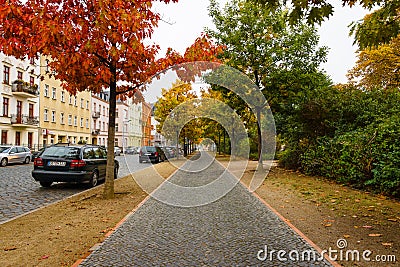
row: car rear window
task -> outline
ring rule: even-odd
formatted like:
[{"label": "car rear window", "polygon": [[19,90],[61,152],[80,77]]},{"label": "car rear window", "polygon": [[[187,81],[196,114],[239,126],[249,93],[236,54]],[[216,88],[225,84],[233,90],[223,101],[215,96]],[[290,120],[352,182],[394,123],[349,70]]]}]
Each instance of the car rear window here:
[{"label": "car rear window", "polygon": [[75,159],[79,158],[80,148],[74,147],[61,147],[53,146],[55,147],[50,147],[46,149],[45,150],[42,154],[42,157],[51,157],[60,158],[71,159]]},{"label": "car rear window", "polygon": [[144,152],[156,152],[156,148],[154,147],[148,146],[150,147],[144,147],[143,151],[144,149]]}]

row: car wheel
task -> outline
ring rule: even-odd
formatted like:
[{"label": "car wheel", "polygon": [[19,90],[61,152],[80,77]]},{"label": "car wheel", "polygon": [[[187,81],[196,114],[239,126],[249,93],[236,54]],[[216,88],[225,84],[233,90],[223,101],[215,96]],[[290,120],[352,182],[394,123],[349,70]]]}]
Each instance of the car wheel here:
[{"label": "car wheel", "polygon": [[3,158],[0,162],[0,166],[3,167],[7,166],[8,162],[7,158]]},{"label": "car wheel", "polygon": [[30,160],[30,157],[26,157],[24,161],[25,164],[29,164]]},{"label": "car wheel", "polygon": [[52,184],[52,182],[44,181],[40,181],[40,185],[43,187],[49,188],[47,187],[50,187]]},{"label": "car wheel", "polygon": [[95,187],[98,183],[98,175],[97,171],[93,171],[91,178],[89,182],[90,187]]}]

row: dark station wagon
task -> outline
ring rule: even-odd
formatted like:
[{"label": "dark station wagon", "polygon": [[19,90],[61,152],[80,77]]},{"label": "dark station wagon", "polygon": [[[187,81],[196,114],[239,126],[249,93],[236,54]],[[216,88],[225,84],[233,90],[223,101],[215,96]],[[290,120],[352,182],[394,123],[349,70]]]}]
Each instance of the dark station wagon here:
[{"label": "dark station wagon", "polygon": [[[45,149],[38,157],[34,159],[34,170],[32,171],[32,175],[35,180],[40,182],[41,186],[46,187],[50,187],[53,182],[90,183],[88,184],[92,187],[96,186],[100,180],[104,180],[106,175],[107,155],[107,151],[104,147],[95,145],[82,145],[56,144]],[[119,162],[115,159],[114,178],[117,177],[119,166]]]},{"label": "dark station wagon", "polygon": [[141,163],[145,161],[147,162],[158,163],[166,160],[166,157],[164,152],[160,147],[152,146],[144,146],[140,148],[139,153],[139,163]]}]

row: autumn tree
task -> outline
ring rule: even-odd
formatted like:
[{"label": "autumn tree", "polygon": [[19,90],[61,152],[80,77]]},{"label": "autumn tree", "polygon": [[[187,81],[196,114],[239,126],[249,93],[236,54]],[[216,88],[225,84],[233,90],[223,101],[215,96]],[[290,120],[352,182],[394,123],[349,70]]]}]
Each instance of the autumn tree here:
[{"label": "autumn tree", "polygon": [[[185,123],[181,121],[180,116],[182,112],[186,114],[192,111],[188,109],[177,112],[175,109],[181,104],[191,100],[197,98],[197,96],[193,90],[191,85],[192,84],[178,80],[172,84],[171,88],[162,88],[161,98],[160,96],[155,104],[155,110],[154,112],[155,118],[159,123],[157,126],[157,131],[161,133],[170,139],[176,139],[177,145],[179,141],[179,132],[181,129],[178,127],[184,126],[183,130],[183,135],[182,139],[184,143],[184,149],[185,147],[185,139],[190,133],[190,127],[183,124]],[[174,118],[174,122],[171,124],[169,124],[164,127],[164,122],[168,116],[172,116]],[[185,150],[185,156],[187,153],[186,148]],[[177,149],[178,152],[178,146]]]},{"label": "autumn tree", "polygon": [[[186,61],[213,59],[218,48],[208,41],[206,36],[199,37],[183,56],[169,49],[166,56],[156,59],[159,48],[156,44],[148,45],[143,41],[150,38],[160,19],[160,15],[152,10],[152,4],[155,0],[95,0],[83,1],[67,0],[63,1],[55,0],[28,0],[23,2],[16,0],[0,0],[0,51],[18,58],[36,58],[42,55],[52,59],[48,67],[54,71],[56,78],[62,81],[62,87],[73,94],[79,91],[89,90],[95,93],[105,90],[110,90],[109,107],[109,114],[108,151],[106,179],[104,190],[104,197],[111,199],[114,195],[114,153],[115,119],[116,101],[117,97],[133,97],[134,101],[140,101],[144,83],[153,75],[169,66]],[[178,1],[176,0],[158,0],[166,3]]]},{"label": "autumn tree", "polygon": [[348,72],[348,77],[352,84],[356,85],[362,88],[370,90],[376,88],[380,88],[387,89],[400,87],[400,35],[388,44],[384,44],[374,48],[367,48],[359,52],[357,61],[355,67]]}]

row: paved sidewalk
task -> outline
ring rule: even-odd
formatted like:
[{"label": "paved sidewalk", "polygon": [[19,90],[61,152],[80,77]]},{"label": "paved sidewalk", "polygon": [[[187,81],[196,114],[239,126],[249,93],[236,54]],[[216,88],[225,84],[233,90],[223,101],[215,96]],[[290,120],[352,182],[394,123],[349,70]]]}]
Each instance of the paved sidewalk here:
[{"label": "paved sidewalk", "polygon": [[[239,266],[332,266],[324,260],[307,260],[309,255],[312,259],[314,254],[320,257],[313,247],[309,244],[296,233],[273,212],[243,186],[217,162],[213,162],[208,154],[203,153],[199,160],[188,162],[183,170],[177,172],[168,180],[176,185],[193,188],[191,196],[180,187],[164,184],[154,193],[156,198],[150,198],[134,213],[87,258],[78,266]],[[179,207],[174,204],[181,202],[184,206],[188,206],[196,202],[203,203],[208,199],[215,199],[217,193],[226,191],[230,186],[234,187],[226,195],[211,203],[193,207]],[[277,254],[279,250],[286,251],[285,255]],[[157,199],[161,199],[174,205],[165,204]],[[195,191],[199,188],[207,188],[207,193],[201,190]],[[214,186],[210,191],[206,184]]]}]

